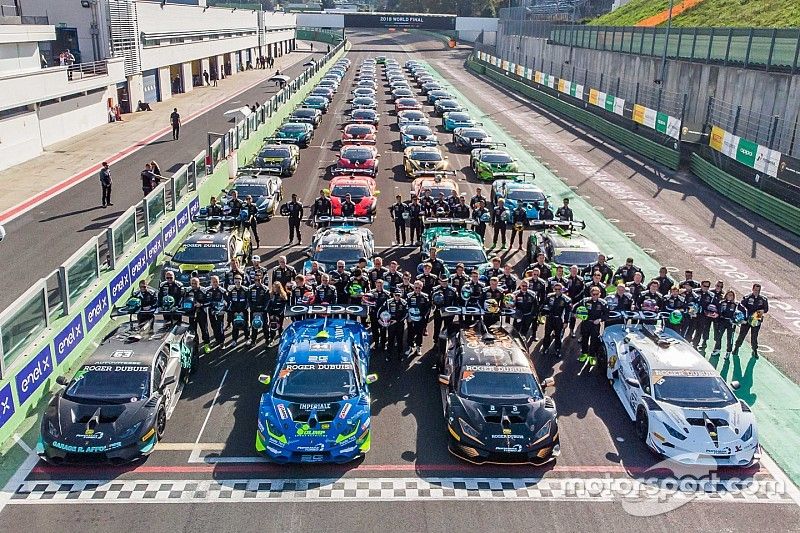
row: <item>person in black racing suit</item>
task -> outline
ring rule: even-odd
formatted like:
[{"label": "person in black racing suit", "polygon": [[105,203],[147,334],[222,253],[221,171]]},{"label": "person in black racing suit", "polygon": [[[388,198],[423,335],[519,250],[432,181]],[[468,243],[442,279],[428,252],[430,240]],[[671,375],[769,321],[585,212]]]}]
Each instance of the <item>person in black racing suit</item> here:
[{"label": "person in black racing suit", "polygon": [[564,326],[569,318],[571,307],[571,299],[565,294],[566,290],[560,282],[553,283],[553,292],[547,295],[543,307],[542,313],[546,316],[545,327],[545,331],[541,350],[546,353],[549,348],[551,336],[553,337],[553,349],[556,357],[561,357],[561,350]]},{"label": "person in black racing suit", "polygon": [[580,307],[585,307],[587,311],[587,318],[581,322],[581,354],[578,359],[579,362],[587,362],[589,366],[593,366],[597,364],[597,358],[601,350],[601,340],[600,336],[603,325],[608,317],[608,307],[605,301],[601,296],[601,289],[595,286],[591,288],[589,296],[574,304],[572,312],[574,312]]}]

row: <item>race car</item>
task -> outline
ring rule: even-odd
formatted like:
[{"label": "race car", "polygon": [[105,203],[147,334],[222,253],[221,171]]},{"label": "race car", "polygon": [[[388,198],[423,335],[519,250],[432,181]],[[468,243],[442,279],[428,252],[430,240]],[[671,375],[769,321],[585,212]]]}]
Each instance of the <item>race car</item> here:
[{"label": "race car", "polygon": [[175,279],[187,286],[194,272],[204,286],[209,284],[211,275],[223,276],[228,270],[232,259],[236,257],[241,265],[248,264],[252,255],[250,230],[244,225],[229,230],[211,233],[205,228],[197,230],[184,239],[174,254],[166,253],[168,258],[164,263],[161,274],[162,282],[166,271],[172,271],[175,275]]},{"label": "race car", "polygon": [[420,110],[406,110],[404,111],[400,111],[397,115],[397,122],[400,129],[407,125],[429,125],[429,120],[426,114]]},{"label": "race car", "polygon": [[439,148],[435,146],[412,146],[405,149],[403,153],[403,165],[406,176],[410,178],[416,177],[422,173],[434,173],[447,170],[448,166],[448,157],[442,154]]},{"label": "race car", "polygon": [[287,139],[292,141],[300,147],[308,147],[314,135],[314,126],[305,122],[284,122],[275,133],[275,137],[279,139]]},{"label": "race car", "polygon": [[269,387],[260,400],[255,447],[272,461],[280,463],[346,463],[369,452],[371,441],[370,425],[371,405],[369,386],[377,380],[377,375],[368,373],[371,335],[365,327],[354,320],[344,319],[312,318],[291,323],[282,334],[277,353],[277,363],[273,375],[259,375],[259,381]]},{"label": "race car", "polygon": [[381,55],[375,57],[375,62],[378,64],[385,64],[387,60],[387,57],[383,55]]},{"label": "race car", "polygon": [[433,199],[438,198],[440,193],[443,194],[446,199],[451,197],[454,190],[458,196],[460,192],[458,184],[452,176],[455,176],[455,171],[449,171],[431,175],[424,175],[415,179],[412,183],[412,192],[416,195],[421,198],[425,190],[429,190]]},{"label": "race car", "polygon": [[494,181],[496,172],[506,174],[513,173],[519,170],[518,161],[505,151],[491,146],[489,147],[473,149],[470,155],[470,165],[475,173],[477,178],[486,181]]},{"label": "race car", "polygon": [[329,105],[332,100],[335,92],[332,88],[324,86],[317,86],[308,94],[311,96],[318,96],[328,99]]},{"label": "race car", "polygon": [[177,404],[188,376],[198,363],[198,349],[195,335],[184,323],[170,328],[159,316],[135,314],[153,309],[143,309],[131,299],[125,308],[112,310],[113,328],[103,337],[95,351],[70,379],[60,375],[55,382],[64,388],[56,392],[45,409],[41,422],[41,435],[36,451],[46,461],[53,464],[98,463],[122,464],[140,459],[150,454],[163,436],[167,423]]},{"label": "race car", "polygon": [[380,156],[377,151],[377,147],[370,145],[346,145],[341,148],[338,160],[333,170],[333,174],[344,173],[352,174],[357,173],[373,176],[377,174],[379,160]]},{"label": "race car", "polygon": [[729,386],[712,365],[675,331],[655,324],[644,315],[637,325],[631,326],[622,321],[638,318],[610,316],[602,337],[607,363],[607,376],[625,411],[634,423],[638,438],[656,453],[680,464],[748,467],[760,459],[759,439],[755,418],[748,404],[736,398],[733,392],[740,385],[734,381]]},{"label": "race car", "polygon": [[317,85],[321,87],[327,87],[332,89],[335,93],[338,89],[340,81],[338,77],[332,76],[328,76],[320,80]]},{"label": "race car", "polygon": [[377,197],[380,193],[376,188],[376,182],[372,177],[356,175],[348,176],[335,176],[330,183],[330,196],[332,212],[333,216],[342,216],[342,202],[348,194],[355,205],[355,211],[354,215],[358,217],[371,217],[375,215],[377,207]]},{"label": "race car", "polygon": [[372,98],[374,99],[376,95],[376,90],[368,87],[356,87],[352,92],[354,98],[358,98],[365,97]]},{"label": "race car", "polygon": [[359,144],[374,144],[376,141],[376,137],[377,131],[375,126],[367,123],[351,123],[345,125],[342,129],[341,143],[344,144],[354,143]]},{"label": "race car", "polygon": [[448,272],[453,273],[458,263],[464,263],[466,273],[477,269],[481,274],[491,266],[485,250],[483,241],[477,233],[471,229],[471,221],[458,219],[425,217],[424,228],[421,240],[421,254],[423,262],[429,257],[431,248],[437,248],[437,258],[443,262]]},{"label": "race car", "polygon": [[458,128],[467,127],[474,127],[480,125],[480,124],[470,117],[468,113],[461,111],[456,111],[452,112],[444,112],[442,115],[442,124],[444,132],[451,132]]},{"label": "race car", "polygon": [[284,176],[292,176],[296,170],[299,163],[299,147],[295,144],[286,143],[284,139],[270,139],[268,138],[265,145],[260,149],[253,162],[253,167]]},{"label": "race car", "polygon": [[485,147],[492,143],[492,138],[484,129],[477,127],[466,127],[464,128],[456,128],[453,132],[452,141],[456,149],[460,151],[470,153],[473,149]]},{"label": "race car", "polygon": [[421,92],[426,95],[431,91],[435,90],[439,90],[443,88],[440,83],[434,80],[430,80],[425,82],[420,85]]},{"label": "race car", "polygon": [[389,86],[392,91],[399,89],[406,89],[410,91],[412,96],[414,94],[409,82],[405,79],[398,79],[389,82]]},{"label": "race car", "polygon": [[291,122],[295,122],[310,123],[315,128],[317,128],[321,122],[322,114],[319,109],[301,107],[294,110],[287,119]]},{"label": "race car", "polygon": [[[546,197],[543,191],[537,186],[525,180],[524,182],[525,174],[515,174],[513,179],[496,179],[492,184],[490,196],[492,204],[496,204],[498,199],[503,198],[505,207],[511,211],[515,210],[520,203],[524,206],[526,214],[527,221],[538,220],[539,216],[539,211],[542,207]],[[502,173],[495,173],[495,176],[500,176]]]},{"label": "race car", "polygon": [[363,78],[355,82],[355,88],[367,88],[377,92],[377,85],[375,81],[367,78]]},{"label": "race car", "polygon": [[330,101],[328,98],[321,96],[308,96],[302,101],[301,105],[304,107],[308,107],[318,109],[323,113],[326,113],[330,103]]},{"label": "race car", "polygon": [[269,221],[278,211],[278,207],[282,198],[282,179],[274,175],[265,175],[250,173],[249,169],[240,169],[240,175],[235,178],[230,187],[220,196],[220,203],[224,205],[227,201],[232,191],[237,191],[238,198],[243,200],[249,195],[258,209],[256,217],[259,222]]},{"label": "race car", "polygon": [[427,103],[433,105],[437,101],[441,99],[453,99],[452,95],[444,89],[434,89],[436,90],[429,91],[427,95]]},{"label": "race car", "polygon": [[369,97],[356,97],[351,101],[351,105],[353,109],[377,109],[377,102],[375,98]]},{"label": "race car", "polygon": [[453,112],[466,111],[465,107],[460,104],[457,100],[450,98],[442,98],[435,101],[434,106],[434,113],[439,116],[443,116],[444,113]]},{"label": "race car", "polygon": [[400,141],[402,148],[406,148],[410,146],[438,146],[438,140],[435,133],[429,126],[421,125],[408,125],[402,127],[400,133]]},{"label": "race car", "polygon": [[472,463],[502,463],[543,465],[552,461],[560,454],[559,434],[555,401],[544,394],[543,388],[553,384],[552,378],[540,382],[528,354],[524,340],[508,326],[494,325],[486,328],[480,320],[471,325],[458,329],[448,337],[446,349],[439,363],[443,404],[448,432],[448,450],[455,456]]},{"label": "race car", "polygon": [[414,98],[415,94],[411,89],[404,87],[399,87],[392,90],[392,99],[395,101],[401,98]]},{"label": "race car", "polygon": [[398,98],[394,103],[395,110],[398,114],[401,111],[414,109],[418,110],[422,108],[422,106],[419,101],[415,98]]},{"label": "race car", "polygon": [[[375,241],[371,230],[363,226],[349,225],[334,225],[318,229],[314,234],[309,252],[309,259],[304,265],[304,272],[310,271],[312,261],[316,261],[324,272],[335,269],[337,260],[344,260],[347,270],[356,266],[360,258],[366,258],[370,269],[375,252]],[[335,219],[332,223],[336,223]]]},{"label": "race car", "polygon": [[414,67],[420,67],[422,66],[422,62],[418,60],[409,59],[404,63],[404,67],[405,69],[410,71]]},{"label": "race car", "polygon": [[570,266],[574,265],[578,266],[580,271],[596,263],[600,252],[599,248],[595,242],[581,233],[574,230],[583,226],[583,221],[566,222],[556,221],[532,221],[531,226],[534,230],[529,237],[526,252],[528,263],[533,263],[539,253],[543,253],[546,262],[550,264],[554,274],[557,266],[562,266],[567,272]]},{"label": "race car", "polygon": [[359,122],[368,123],[377,126],[379,122],[380,116],[375,109],[366,109],[360,108],[362,109],[354,109],[349,113],[350,120]]}]

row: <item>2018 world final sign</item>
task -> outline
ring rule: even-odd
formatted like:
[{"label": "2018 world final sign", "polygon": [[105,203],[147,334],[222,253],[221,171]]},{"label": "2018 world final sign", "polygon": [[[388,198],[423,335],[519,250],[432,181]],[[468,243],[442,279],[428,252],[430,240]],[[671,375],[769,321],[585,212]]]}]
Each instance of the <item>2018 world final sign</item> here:
[{"label": "2018 world final sign", "polygon": [[347,28],[355,27],[368,28],[406,28],[436,30],[455,30],[456,19],[455,15],[404,14],[401,13],[344,13],[344,26]]}]

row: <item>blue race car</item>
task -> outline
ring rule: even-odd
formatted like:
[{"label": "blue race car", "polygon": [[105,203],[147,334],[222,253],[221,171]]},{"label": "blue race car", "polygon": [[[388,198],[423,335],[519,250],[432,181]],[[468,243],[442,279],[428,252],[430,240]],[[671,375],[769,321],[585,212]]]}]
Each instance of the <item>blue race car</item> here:
[{"label": "blue race car", "polygon": [[278,348],[277,363],[273,376],[261,375],[258,380],[270,388],[261,396],[255,449],[277,463],[349,462],[369,452],[371,442],[370,419],[371,414],[369,385],[378,379],[375,374],[367,374],[370,352],[371,335],[364,326],[352,320],[344,319],[313,318],[295,322],[288,326],[283,334]]},{"label": "blue race car", "polygon": [[472,119],[468,113],[460,111],[456,111],[454,112],[445,112],[443,115],[443,128],[445,132],[453,132],[455,129],[463,127],[474,127],[481,124]]},{"label": "blue race car", "polygon": [[[504,198],[505,207],[511,211],[515,210],[520,202],[525,206],[527,221],[538,220],[539,216],[539,211],[542,207],[544,202],[547,198],[541,188],[529,182],[523,181],[528,173],[513,173],[514,179],[498,179],[493,182],[491,192],[491,201],[494,206],[499,198]],[[497,173],[495,175],[502,177],[503,173]]]},{"label": "blue race car", "polygon": [[402,148],[404,149],[410,146],[438,146],[438,140],[436,135],[430,127],[425,125],[408,125],[400,128],[401,129],[400,140]]}]

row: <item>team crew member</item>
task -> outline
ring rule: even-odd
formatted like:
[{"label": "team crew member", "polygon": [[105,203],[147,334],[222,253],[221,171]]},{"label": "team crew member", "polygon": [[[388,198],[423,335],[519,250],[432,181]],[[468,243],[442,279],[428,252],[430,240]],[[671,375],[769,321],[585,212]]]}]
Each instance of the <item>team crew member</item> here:
[{"label": "team crew member", "polygon": [[413,292],[413,285],[412,281],[411,272],[405,271],[402,276],[402,281],[396,290],[400,290],[402,294],[404,299]]},{"label": "team crew member", "polygon": [[444,192],[440,192],[437,199],[433,202],[432,211],[438,217],[445,217],[449,216],[450,210],[450,205],[444,196]]},{"label": "team crew member", "polygon": [[[444,349],[445,343],[439,338],[440,333],[444,333],[445,337],[450,334],[454,320],[454,316],[442,316],[441,310],[446,307],[458,305],[460,297],[454,289],[450,285],[449,278],[442,276],[439,280],[439,286],[434,289],[432,294],[431,299],[435,307],[433,318],[434,325],[433,330],[434,344],[440,351]],[[444,325],[444,331],[441,330]]]},{"label": "team crew member", "polygon": [[458,197],[458,203],[457,203],[451,207],[451,217],[461,219],[469,219],[471,214],[469,207],[466,204],[465,198],[462,194],[462,196]]},{"label": "team crew member", "polygon": [[493,257],[491,260],[491,267],[487,268],[484,272],[484,276],[488,279],[494,277],[498,277],[502,275],[503,271],[501,267],[501,262],[499,257]]},{"label": "team crew member", "polygon": [[369,282],[371,288],[376,288],[378,279],[385,282],[385,277],[389,271],[386,267],[383,266],[383,262],[381,257],[375,257],[373,261],[374,265],[372,269],[368,271],[367,275]]},{"label": "team crew member", "polygon": [[297,194],[292,194],[290,203],[285,204],[285,213],[288,219],[289,235],[288,245],[291,245],[296,232],[298,244],[302,244],[302,236],[300,230],[300,226],[304,215],[303,206],[297,199]]},{"label": "team crew member", "polygon": [[369,281],[363,274],[363,272],[360,268],[356,267],[353,271],[345,290],[349,298],[348,303],[354,305],[360,305],[362,302],[362,298],[365,293],[369,291]]},{"label": "team crew member", "polygon": [[379,310],[383,308],[392,296],[384,288],[384,280],[380,278],[375,281],[374,289],[369,294],[370,305],[369,308],[369,317],[375,350],[380,351],[385,351],[387,346],[388,336],[387,328],[380,325],[378,319]]},{"label": "team crew member", "polygon": [[[486,313],[484,316],[484,324],[488,327],[498,322],[500,318],[500,314],[502,307],[504,295],[504,291],[500,288],[498,278],[495,277],[490,278],[488,287],[485,287],[483,292],[482,299],[484,309]],[[497,310],[492,309],[491,301],[494,301]]]},{"label": "team crew member", "polygon": [[696,349],[702,352],[706,350],[711,324],[716,319],[717,309],[715,304],[716,296],[710,289],[710,281],[704,279],[701,283],[700,290],[696,292],[696,301],[700,309],[695,320],[695,326],[692,337],[690,341]]},{"label": "team crew member", "polygon": [[638,272],[644,275],[640,268],[634,264],[633,258],[628,257],[624,265],[620,266],[616,271],[614,275],[614,282],[622,281],[627,284],[634,281],[634,275]]},{"label": "team crew member", "polygon": [[660,286],[658,281],[654,279],[650,281],[647,290],[640,293],[636,301],[636,305],[639,310],[656,311],[660,311],[663,307],[663,299],[661,294],[659,291]]},{"label": "team crew member", "polygon": [[324,189],[320,191],[320,195],[315,201],[311,209],[311,218],[314,219],[321,216],[330,216],[332,213],[332,207],[331,202],[326,193]]},{"label": "team crew member", "polygon": [[[538,268],[534,268],[528,281],[529,288],[536,296],[538,302],[544,302],[547,294],[547,282],[540,277],[540,273]],[[532,329],[531,337],[534,341],[538,340],[538,329],[539,325],[538,316],[538,308],[536,318],[532,324],[533,328]]]},{"label": "team crew member", "polygon": [[734,338],[736,313],[739,311],[739,305],[735,300],[735,292],[729,289],[717,305],[719,315],[714,322],[714,330],[715,342],[711,356],[719,356],[723,337],[727,335],[727,346],[725,359],[729,358],[732,351]]},{"label": "team crew member", "polygon": [[389,264],[388,271],[384,274],[383,278],[385,282],[385,288],[391,292],[393,292],[396,287],[402,283],[403,279],[402,273],[398,269],[398,265],[397,261],[392,260]]},{"label": "team crew member", "polygon": [[185,314],[188,316],[189,330],[196,335],[198,326],[200,330],[202,339],[204,344],[203,348],[206,354],[210,351],[210,338],[208,328],[208,319],[206,311],[207,297],[206,291],[200,285],[200,279],[193,276],[190,280],[190,285],[184,292],[183,298],[192,301],[193,307],[192,311],[184,310]]},{"label": "team crew member", "polygon": [[139,280],[138,289],[132,293],[132,297],[139,299],[141,303],[140,310],[137,314],[137,320],[139,323],[143,323],[153,319],[155,314],[152,311],[158,306],[158,294],[152,287],[148,286],[145,280]]},{"label": "team crew member", "polygon": [[475,222],[476,223],[475,228],[476,233],[480,236],[481,242],[485,242],[485,235],[487,226],[487,222],[491,219],[491,215],[484,202],[481,201],[474,207],[471,215]]},{"label": "team crew member", "polygon": [[422,207],[423,214],[426,216],[431,216],[433,212],[433,206],[435,199],[431,196],[431,192],[428,188],[423,191],[423,195],[420,199],[420,204]]},{"label": "team crew member", "polygon": [[450,276],[450,285],[456,292],[459,297],[459,305],[461,302],[461,296],[462,290],[465,284],[469,282],[469,277],[465,273],[465,268],[463,263],[458,263],[455,268],[455,273]]},{"label": "team crew member", "polygon": [[232,348],[236,347],[240,331],[247,339],[249,322],[248,309],[249,305],[248,298],[248,289],[242,284],[243,280],[243,276],[237,273],[234,277],[234,284],[228,290],[229,319],[232,324],[232,340],[227,348]]},{"label": "team crew member", "polygon": [[248,225],[252,235],[255,239],[256,243],[256,248],[260,247],[260,239],[258,233],[258,219],[257,221],[258,207],[253,203],[253,199],[251,195],[247,195],[243,207],[243,209],[247,211],[248,217]]},{"label": "team crew member", "polygon": [[585,268],[582,272],[585,280],[592,280],[593,278],[592,274],[598,270],[601,274],[599,281],[604,284],[607,284],[611,282],[613,277],[613,272],[610,267],[606,262],[606,256],[603,254],[599,254],[598,257],[597,262]]},{"label": "team crew member", "polygon": [[396,195],[396,202],[389,207],[390,215],[394,223],[395,231],[395,244],[406,246],[406,220],[409,216],[407,209],[407,205],[403,203],[401,195]]},{"label": "team crew member", "polygon": [[492,224],[494,228],[494,231],[492,248],[495,248],[497,244],[498,236],[501,236],[502,244],[501,248],[506,249],[507,222],[509,218],[510,214],[504,203],[504,198],[499,198],[497,204],[492,213]]},{"label": "team crew member", "polygon": [[238,221],[238,217],[244,206],[244,204],[238,196],[238,191],[232,190],[229,198],[227,201],[228,212],[231,217]]},{"label": "team crew member", "polygon": [[476,188],[476,193],[470,200],[470,204],[469,204],[472,209],[476,209],[481,204],[484,206],[488,204],[487,200],[482,194],[482,189],[479,187]]},{"label": "team crew member", "polygon": [[260,273],[262,276],[262,281],[267,279],[267,270],[261,263],[261,259],[259,255],[253,255],[251,259],[252,265],[246,269],[247,278],[251,279],[251,280],[255,279],[255,275]]},{"label": "team crew member", "polygon": [[240,266],[238,258],[233,258],[230,262],[229,270],[225,273],[224,280],[226,287],[228,287],[234,284],[234,277],[239,274],[242,278],[244,285],[250,284],[250,280],[246,273]]},{"label": "team crew member", "polygon": [[562,206],[556,211],[555,216],[559,219],[563,221],[573,221],[573,212],[569,205],[569,199],[564,197]]},{"label": "team crew member", "polygon": [[607,298],[607,302],[609,307],[609,311],[614,311],[623,312],[632,311],[635,303],[631,294],[623,284],[617,284],[615,292],[612,296]]},{"label": "team crew member", "polygon": [[407,208],[409,228],[409,236],[411,244],[416,244],[420,241],[422,232],[422,217],[424,213],[424,209],[420,202],[418,197],[414,196]]},{"label": "team crew member", "polygon": [[546,263],[544,254],[540,252],[536,254],[536,261],[527,268],[525,272],[525,276],[529,278],[530,273],[535,269],[539,269],[539,277],[547,284],[548,281],[552,274],[552,270],[550,266]]},{"label": "team crew member", "polygon": [[294,267],[287,265],[287,260],[286,256],[280,256],[278,259],[278,265],[273,270],[271,276],[271,283],[279,282],[286,287],[294,280],[297,273]]},{"label": "team crew member", "polygon": [[345,269],[345,261],[339,260],[336,264],[336,269],[329,274],[331,283],[334,285],[337,293],[337,303],[344,304],[349,301],[349,295],[345,292],[350,280],[350,272]]},{"label": "team crew member", "polygon": [[521,250],[523,246],[523,240],[524,228],[527,221],[527,212],[525,206],[520,202],[512,212],[511,217],[513,226],[510,244],[512,249],[515,241],[518,236],[518,249]]},{"label": "team crew member", "polygon": [[752,288],[752,292],[743,298],[740,305],[745,309],[746,320],[742,325],[734,347],[733,355],[738,357],[738,352],[748,332],[750,332],[750,342],[752,350],[752,356],[758,359],[758,336],[763,318],[769,311],[769,307],[767,298],[761,295],[761,285],[756,283]]},{"label": "team crew member", "polygon": [[383,308],[379,311],[379,315],[384,312],[389,313],[389,320],[387,336],[386,358],[388,361],[390,354],[400,359],[403,353],[403,339],[408,308],[401,289],[397,289],[392,294],[392,298],[385,303]]},{"label": "team crew member", "polygon": [[210,286],[206,294],[210,309],[210,321],[216,347],[222,347],[224,343],[224,323],[225,311],[227,307],[227,292],[220,284],[219,276],[212,275],[210,279]]},{"label": "team crew member", "polygon": [[325,305],[337,304],[337,292],[335,287],[330,284],[330,275],[323,273],[320,278],[320,282],[313,288],[315,297],[314,298],[315,303]]},{"label": "team crew member", "polygon": [[675,281],[669,276],[667,268],[662,266],[659,270],[659,276],[653,279],[658,282],[659,286],[659,291],[663,296],[667,296],[670,292],[671,287],[675,285]]},{"label": "team crew member", "polygon": [[443,261],[437,257],[439,251],[433,247],[429,251],[429,257],[427,261],[431,266],[431,274],[438,278],[446,274],[446,267]]},{"label": "team crew member", "polygon": [[263,275],[260,273],[256,273],[253,284],[249,287],[248,302],[251,319],[251,327],[250,338],[245,342],[248,346],[257,342],[258,331],[256,318],[257,314],[260,314],[261,329],[265,342],[269,342],[267,311],[267,307],[269,296],[269,288],[263,284]]},{"label": "team crew member", "polygon": [[280,336],[283,332],[283,325],[286,306],[288,302],[288,296],[284,287],[280,282],[274,282],[270,289],[267,307],[267,311],[270,323],[267,343],[271,345],[274,335]]},{"label": "team crew member", "polygon": [[421,349],[423,338],[423,333],[428,320],[430,309],[430,299],[428,295],[422,291],[424,284],[420,281],[415,281],[413,285],[413,291],[406,298],[408,309],[408,348],[405,355],[410,356],[415,353],[419,355]]},{"label": "team crew member", "polygon": [[147,196],[155,187],[158,181],[155,175],[152,170],[152,167],[150,163],[146,163],[144,170],[140,174],[142,186],[143,196]]},{"label": "team crew member", "polygon": [[177,108],[174,108],[172,113],[170,115],[170,121],[172,128],[172,134],[173,140],[178,140],[179,138],[181,123],[181,118],[178,112]]},{"label": "team crew member", "polygon": [[693,270],[685,270],[685,279],[678,285],[682,289],[687,289],[687,288],[692,290],[696,289],[700,287],[700,285],[697,281],[693,279]]},{"label": "team crew member", "polygon": [[559,282],[553,283],[553,292],[547,295],[546,299],[543,306],[543,313],[546,317],[545,326],[545,331],[541,350],[545,351],[549,349],[551,336],[553,337],[553,346],[554,352],[557,357],[561,356],[562,341],[564,326],[570,314],[571,300],[566,296],[564,286]]},{"label": "team crew member", "polygon": [[514,274],[510,265],[504,265],[502,273],[498,277],[499,284],[503,290],[507,293],[511,293],[517,290],[518,281],[518,277]]},{"label": "team crew member", "polygon": [[101,204],[103,208],[114,205],[111,201],[112,187],[112,179],[108,163],[103,161],[102,167],[99,173],[99,179],[102,191],[102,199]]},{"label": "team crew member", "polygon": [[[570,268],[570,273],[565,283],[567,297],[568,296],[573,303],[583,297],[584,291],[584,282],[582,277],[579,273],[577,265],[572,265]],[[575,338],[576,317],[575,317],[574,313],[570,313],[569,326],[572,338]]]},{"label": "team crew member", "polygon": [[356,204],[352,201],[350,193],[345,195],[345,199],[341,202],[342,216],[347,217],[353,217],[355,214]]},{"label": "team crew member", "polygon": [[165,274],[165,280],[159,285],[158,296],[158,306],[162,311],[162,316],[167,323],[166,326],[170,326],[172,322],[181,322],[181,313],[176,309],[183,293],[183,286],[181,282],[175,280],[175,273],[169,270]]},{"label": "team crew member", "polygon": [[[306,283],[305,277],[301,274],[297,274],[289,290],[289,305],[308,305],[309,299],[313,294],[313,288]],[[294,316],[290,318],[293,322],[304,318],[304,316]]]},{"label": "team crew member", "polygon": [[438,284],[438,277],[432,273],[432,265],[427,262],[423,264],[423,273],[418,275],[415,279],[423,284],[422,291],[423,292],[428,295],[431,295],[433,290]]},{"label": "team crew member", "polygon": [[519,289],[513,293],[514,303],[514,313],[513,326],[527,343],[529,331],[534,320],[536,320],[539,310],[539,302],[535,293],[529,289],[529,284],[527,280],[522,280],[519,284]]},{"label": "team crew member", "polygon": [[545,199],[542,206],[538,213],[538,220],[553,220],[554,216],[553,212],[549,206],[549,202]]},{"label": "team crew member", "polygon": [[597,357],[600,352],[601,342],[600,336],[602,327],[608,316],[608,307],[604,299],[601,298],[601,291],[599,287],[592,287],[590,291],[590,296],[574,304],[573,313],[580,307],[586,308],[587,314],[587,318],[581,322],[581,354],[579,358],[579,362],[588,362],[589,366],[594,366],[597,362]]},{"label": "team crew member", "polygon": [[553,288],[556,283],[560,283],[565,289],[567,286],[567,279],[564,275],[564,267],[560,265],[557,265],[555,274],[547,280],[548,286],[548,291],[553,293]]}]

